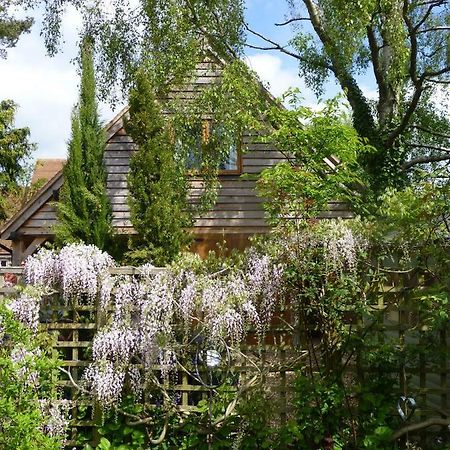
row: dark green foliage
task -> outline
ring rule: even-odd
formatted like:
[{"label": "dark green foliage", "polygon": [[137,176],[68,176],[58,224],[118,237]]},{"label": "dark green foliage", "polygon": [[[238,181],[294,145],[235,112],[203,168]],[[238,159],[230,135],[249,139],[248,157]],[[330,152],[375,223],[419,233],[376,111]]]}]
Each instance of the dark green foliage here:
[{"label": "dark green foliage", "polygon": [[[44,430],[44,425],[49,422],[49,418],[44,413],[40,406],[40,401],[55,401],[58,397],[56,382],[58,375],[58,366],[60,362],[56,356],[56,351],[52,350],[52,338],[47,334],[35,334],[17,322],[3,300],[0,300],[0,449],[5,450],[53,450],[61,448],[61,437],[50,437]],[[17,357],[17,353],[26,355],[22,359]],[[35,380],[32,384],[29,380],[33,375]]]},{"label": "dark green foliage", "polygon": [[93,244],[103,250],[107,249],[110,244],[112,232],[110,204],[106,194],[106,175],[103,159],[105,144],[105,136],[99,119],[95,94],[95,82],[91,42],[87,38],[83,43],[81,56],[82,74],[79,105],[75,108],[72,118],[72,134],[69,146],[69,156],[63,172],[64,176],[64,183],[60,193],[60,200],[58,204],[58,214],[59,224],[56,229],[56,240],[59,245],[70,242],[81,241],[87,244]]},{"label": "dark green foliage", "polygon": [[138,150],[131,159],[128,181],[130,194],[129,201],[131,212],[131,220],[138,235],[130,240],[130,258],[136,262],[144,262],[150,260],[157,265],[163,265],[171,261],[189,240],[186,228],[190,226],[191,221],[187,206],[187,181],[184,160],[177,157],[174,140],[157,104],[152,86],[144,69],[136,72],[135,86],[130,95],[130,118],[126,125],[127,131],[138,146]]},{"label": "dark green foliage", "polygon": [[0,58],[6,58],[6,48],[10,48],[15,46],[21,34],[29,32],[34,20],[30,18],[21,19],[17,19],[11,16],[9,9],[17,2],[13,0],[0,0]]},{"label": "dark green foliage", "polygon": [[14,117],[17,106],[12,100],[5,100],[0,102],[0,221],[7,217],[6,204],[6,196],[26,181],[28,172],[25,164],[35,146],[28,141],[30,132],[28,128],[14,128]]}]

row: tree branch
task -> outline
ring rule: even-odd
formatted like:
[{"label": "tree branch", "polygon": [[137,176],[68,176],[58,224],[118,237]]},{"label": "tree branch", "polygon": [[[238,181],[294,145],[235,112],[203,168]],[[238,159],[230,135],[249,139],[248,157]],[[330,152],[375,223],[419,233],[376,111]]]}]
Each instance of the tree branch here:
[{"label": "tree branch", "polygon": [[448,419],[434,418],[429,419],[421,422],[410,424],[398,430],[392,435],[391,440],[395,440],[408,433],[426,428],[436,425],[446,427],[450,426],[450,422]]},{"label": "tree branch", "polygon": [[431,134],[435,136],[441,137],[446,139],[450,139],[450,135],[449,134],[445,134],[435,131],[428,129],[418,125],[411,125],[410,127],[424,132],[427,133]]},{"label": "tree branch", "polygon": [[[418,26],[414,27],[411,20],[409,16],[409,4],[408,0],[404,0],[402,12],[403,18],[408,30],[410,39],[410,58],[409,73],[412,81],[416,87],[418,83],[417,68],[417,55],[418,51],[417,38],[416,31]],[[431,12],[432,7],[430,7],[425,16]]]},{"label": "tree branch", "polygon": [[[271,47],[261,47],[250,44],[245,44],[247,47],[256,49],[265,50],[276,50],[288,55],[298,60],[306,62],[306,58],[305,58],[298,54],[286,49],[286,47],[281,45],[249,27],[248,24],[245,24],[245,27],[248,32],[259,38],[265,42],[271,44]],[[331,66],[325,64],[321,65],[328,70],[332,70]]]},{"label": "tree branch", "polygon": [[438,84],[443,84],[447,85],[450,84],[450,80],[445,80],[431,79],[427,79],[428,82],[430,82]]},{"label": "tree branch", "polygon": [[416,110],[418,104],[421,96],[423,92],[426,88],[423,87],[424,75],[417,80],[415,89],[413,97],[399,124],[395,130],[389,135],[386,141],[386,147],[390,148],[394,143],[399,136],[403,133],[408,126],[410,120],[412,116]]},{"label": "tree branch", "polygon": [[446,155],[427,156],[415,158],[409,161],[405,162],[402,166],[402,170],[406,171],[410,169],[412,167],[419,164],[424,164],[432,162],[437,162],[441,161],[450,160],[450,154],[446,154]]},{"label": "tree branch", "polygon": [[445,0],[440,0],[436,2],[431,2],[427,10],[420,21],[414,26],[414,32],[418,32],[416,31],[423,25],[430,15],[434,7],[441,6],[444,2],[445,4]]},{"label": "tree branch", "polygon": [[284,22],[279,23],[275,23],[274,25],[279,27],[288,25],[289,24],[293,22],[300,21],[311,21],[311,19],[309,18],[303,17],[299,17],[301,18],[292,18]]},{"label": "tree branch", "polygon": [[443,152],[450,153],[450,148],[445,147],[441,147],[433,145],[426,144],[412,143],[407,143],[406,145],[409,147],[425,148],[426,149],[435,150]]},{"label": "tree branch", "polygon": [[449,31],[450,29],[450,27],[438,26],[440,27],[434,27],[422,30],[418,30],[417,33],[417,34],[421,33],[425,33],[435,31]]},{"label": "tree branch", "polygon": [[368,103],[352,74],[341,60],[340,53],[339,43],[335,43],[330,37],[327,32],[316,4],[313,0],[303,0],[311,20],[312,25],[323,45],[327,55],[331,62],[331,66],[329,70],[331,70],[337,79],[341,87],[346,93],[346,95],[352,109],[354,126],[359,134],[371,140],[376,133],[374,132],[375,126],[374,120]]},{"label": "tree branch", "polygon": [[432,72],[428,71],[425,71],[422,76],[424,77],[422,78],[434,77],[445,74],[445,73],[450,72],[450,65],[447,65],[447,66],[437,71]]}]

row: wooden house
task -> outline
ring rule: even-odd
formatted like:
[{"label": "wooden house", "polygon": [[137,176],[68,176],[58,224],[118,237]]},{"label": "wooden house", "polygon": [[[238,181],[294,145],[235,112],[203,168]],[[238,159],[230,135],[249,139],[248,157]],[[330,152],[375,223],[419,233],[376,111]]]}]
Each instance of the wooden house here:
[{"label": "wooden house", "polygon": [[[269,144],[259,142],[254,133],[248,132],[240,139],[242,147],[237,149],[237,153],[229,161],[225,162],[219,176],[220,187],[218,191],[217,202],[212,210],[201,216],[196,217],[193,229],[194,241],[192,249],[203,256],[218,243],[226,240],[228,248],[243,248],[248,242],[249,237],[255,234],[266,233],[271,229],[266,221],[261,199],[257,195],[255,188],[255,177],[243,178],[243,174],[257,175],[264,169],[285,160],[284,156],[275,148]],[[53,239],[53,228],[57,221],[55,208],[53,203],[63,182],[62,170],[60,168],[41,188],[33,198],[13,217],[0,229],[0,238],[13,240],[13,264],[18,265],[29,255],[33,253],[45,242]],[[107,140],[104,158],[107,174],[107,192],[112,205],[113,215],[113,223],[116,233],[121,235],[133,233],[127,201],[128,192],[127,183],[130,156],[136,150],[132,140],[126,133],[124,127],[124,118],[128,112],[126,108],[105,127]],[[197,91],[220,78],[220,62],[213,60],[198,64],[195,79],[173,95],[189,100]],[[342,203],[334,203],[324,215],[330,217],[346,217],[350,214]],[[191,182],[190,199],[193,201],[201,195],[202,180],[193,177]],[[54,167],[61,163],[49,162]],[[50,169],[46,175],[53,174]]]},{"label": "wooden house", "polygon": [[0,267],[6,267],[11,265],[12,261],[12,255],[11,242],[6,240],[1,240],[0,238]]}]

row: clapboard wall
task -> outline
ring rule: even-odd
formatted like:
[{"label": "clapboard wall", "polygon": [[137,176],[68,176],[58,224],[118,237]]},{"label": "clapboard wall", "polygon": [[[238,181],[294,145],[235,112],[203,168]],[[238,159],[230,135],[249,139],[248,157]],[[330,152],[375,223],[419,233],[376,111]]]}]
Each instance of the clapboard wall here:
[{"label": "clapboard wall", "polygon": [[[270,228],[265,218],[262,201],[258,196],[255,188],[256,176],[263,170],[285,160],[284,156],[269,143],[263,143],[254,133],[248,132],[242,138],[240,153],[239,173],[220,174],[217,202],[211,211],[195,218],[193,232],[199,242],[203,241],[234,240],[231,246],[239,246],[238,241],[246,242],[247,238],[256,233],[266,233]],[[136,149],[130,137],[125,132],[124,119],[128,111],[124,110],[105,128],[108,138],[105,151],[105,165],[107,173],[107,192],[112,204],[113,216],[113,226],[118,234],[129,234],[133,233],[127,199],[128,194],[127,181],[130,157]],[[53,205],[55,194],[62,184],[62,176],[53,186],[47,187],[47,198],[40,202],[39,207],[21,223],[17,231],[19,236],[47,236],[51,239],[56,221],[56,213]],[[194,77],[182,86],[170,92],[169,101],[174,98],[189,103],[202,89],[220,80],[220,63],[209,60],[198,65]],[[323,217],[349,217],[351,214],[344,203],[335,202],[330,205],[329,211],[323,213]],[[202,192],[202,180],[192,177],[189,198],[194,202],[199,198]],[[48,195],[49,189],[53,189],[52,196]],[[244,173],[251,177],[240,177]]]}]

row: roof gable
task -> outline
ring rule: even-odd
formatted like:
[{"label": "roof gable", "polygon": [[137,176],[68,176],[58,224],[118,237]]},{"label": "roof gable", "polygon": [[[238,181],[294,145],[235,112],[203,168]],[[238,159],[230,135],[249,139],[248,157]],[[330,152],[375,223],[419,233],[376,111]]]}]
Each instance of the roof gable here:
[{"label": "roof gable", "polygon": [[64,159],[37,159],[36,162],[31,182],[32,184],[38,182],[42,181],[46,182],[54,177],[63,167],[66,160]]}]

